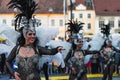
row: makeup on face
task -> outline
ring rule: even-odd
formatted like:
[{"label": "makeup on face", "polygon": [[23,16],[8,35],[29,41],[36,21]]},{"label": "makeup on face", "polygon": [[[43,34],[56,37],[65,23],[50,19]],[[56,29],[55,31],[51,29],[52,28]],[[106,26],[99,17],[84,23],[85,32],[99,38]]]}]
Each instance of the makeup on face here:
[{"label": "makeup on face", "polygon": [[36,37],[36,33],[32,31],[28,31],[26,34],[26,43],[30,44],[33,43],[34,43]]}]

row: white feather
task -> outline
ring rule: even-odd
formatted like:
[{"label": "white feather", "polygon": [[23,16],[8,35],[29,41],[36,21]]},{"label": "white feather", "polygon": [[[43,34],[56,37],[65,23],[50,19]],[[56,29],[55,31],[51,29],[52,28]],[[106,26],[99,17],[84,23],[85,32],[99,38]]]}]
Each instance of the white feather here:
[{"label": "white feather", "polygon": [[0,44],[0,54],[4,54],[3,53],[6,55],[6,59],[7,58],[11,51],[13,47],[14,46],[5,45],[7,44]]},{"label": "white feather", "polygon": [[65,50],[62,51],[63,58],[65,58],[71,47],[72,46],[71,43],[65,41],[59,40],[52,40],[45,45],[49,46],[51,48],[55,48],[59,46],[62,46]]},{"label": "white feather", "polygon": [[5,25],[1,25],[0,28],[0,36],[4,37],[5,38],[6,38],[8,45],[14,46],[16,43],[17,39],[19,35],[19,33],[13,29],[8,26],[4,24]]},{"label": "white feather", "polygon": [[98,50],[98,52],[104,43],[105,39],[99,34],[96,34],[98,35],[95,35],[91,41],[89,43],[91,46],[90,50]]},{"label": "white feather", "polygon": [[120,45],[120,34],[112,34],[111,36],[112,40],[111,38],[112,42],[112,45],[115,47],[119,47]]},{"label": "white feather", "polygon": [[53,39],[54,38],[58,35],[59,29],[57,28],[52,28],[42,27],[40,28],[36,28],[37,36],[39,40],[39,45],[44,47],[46,43]]}]

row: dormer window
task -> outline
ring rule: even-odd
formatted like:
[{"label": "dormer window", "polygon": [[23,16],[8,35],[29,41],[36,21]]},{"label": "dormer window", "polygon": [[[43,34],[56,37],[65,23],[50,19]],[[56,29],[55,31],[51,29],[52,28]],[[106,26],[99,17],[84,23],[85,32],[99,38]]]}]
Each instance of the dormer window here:
[{"label": "dormer window", "polygon": [[120,9],[117,9],[117,12],[120,12]]},{"label": "dormer window", "polygon": [[108,12],[108,10],[106,9],[103,11]]},{"label": "dormer window", "polygon": [[51,13],[53,12],[53,8],[51,7],[49,7],[48,12]]},{"label": "dormer window", "polygon": [[86,5],[87,7],[91,7],[91,1],[90,0],[86,0]]}]

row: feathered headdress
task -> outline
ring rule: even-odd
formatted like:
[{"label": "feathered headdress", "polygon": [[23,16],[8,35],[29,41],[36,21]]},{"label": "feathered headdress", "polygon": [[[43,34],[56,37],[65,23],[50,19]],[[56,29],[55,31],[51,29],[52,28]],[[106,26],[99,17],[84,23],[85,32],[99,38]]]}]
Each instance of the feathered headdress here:
[{"label": "feathered headdress", "polygon": [[8,3],[8,7],[10,8],[17,9],[18,13],[15,17],[15,30],[19,31],[21,28],[21,27],[25,27],[23,29],[23,33],[27,30],[31,29],[31,30],[35,29],[36,20],[33,15],[33,14],[37,8],[36,9],[37,4],[33,1],[35,0],[12,0]]},{"label": "feathered headdress", "polygon": [[106,36],[108,38],[109,38],[110,32],[111,26],[110,28],[110,23],[108,24],[105,25],[105,23],[102,28],[101,26],[101,33],[103,33],[105,37]]},{"label": "feathered headdress", "polygon": [[[76,38],[76,40],[79,36],[80,38],[79,31],[82,30],[83,26],[84,23],[83,23],[79,21],[78,22],[76,18],[76,21],[69,20],[69,22],[65,24],[69,26],[68,27],[67,32],[71,32],[70,33],[69,37],[72,38]],[[81,35],[81,37],[82,37],[82,36]]]},{"label": "feathered headdress", "polygon": [[69,25],[68,26],[68,30],[66,31],[73,33],[79,33],[80,30],[82,30],[83,26],[84,23],[83,23],[79,21],[78,22],[76,18],[76,21],[69,20],[69,22],[65,24]]},{"label": "feathered headdress", "polygon": [[[78,31],[82,30],[83,26],[84,23],[83,23],[79,21],[78,22],[76,18],[76,21],[72,20],[69,20],[69,22],[65,24],[68,25],[67,33],[68,32],[70,32],[69,38],[73,39],[74,43],[74,44],[78,44],[78,40],[82,39],[84,37],[78,33],[80,32]],[[74,46],[73,45],[73,47],[74,47]]]}]

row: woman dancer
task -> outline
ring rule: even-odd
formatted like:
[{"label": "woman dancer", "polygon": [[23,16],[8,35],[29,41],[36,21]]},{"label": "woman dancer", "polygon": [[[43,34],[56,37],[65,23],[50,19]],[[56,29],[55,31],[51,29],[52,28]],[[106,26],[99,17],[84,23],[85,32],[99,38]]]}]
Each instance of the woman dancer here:
[{"label": "woman dancer", "polygon": [[[35,10],[36,5],[34,1],[35,0],[11,0],[9,4],[10,7],[18,7],[16,8],[21,10],[20,14],[16,15],[15,26],[15,30],[19,31],[20,33],[20,37],[18,38],[16,46],[13,48],[11,52],[6,61],[7,68],[9,69],[10,73],[14,76],[16,80],[40,80],[40,77],[38,67],[39,56],[41,56],[43,54],[49,55],[53,55],[57,53],[59,51],[63,49],[62,47],[59,47],[52,49],[51,50],[37,45],[38,40],[37,39],[35,28],[35,18],[32,18],[32,15]],[[17,65],[16,66],[17,69],[13,71],[12,68],[11,64],[14,59]]]}]

